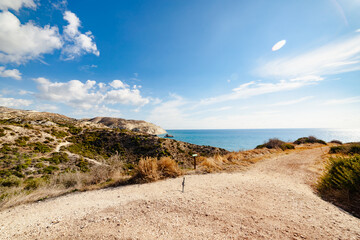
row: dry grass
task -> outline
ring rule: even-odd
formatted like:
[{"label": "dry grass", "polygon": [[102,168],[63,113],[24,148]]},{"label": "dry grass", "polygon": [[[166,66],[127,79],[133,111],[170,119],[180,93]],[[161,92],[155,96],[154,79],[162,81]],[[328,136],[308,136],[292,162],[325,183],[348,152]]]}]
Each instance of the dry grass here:
[{"label": "dry grass", "polygon": [[179,168],[177,163],[172,159],[169,157],[163,157],[157,162],[158,166],[158,169],[161,174],[162,179],[163,178],[170,177],[176,177],[182,174]]},{"label": "dry grass", "polygon": [[140,182],[150,182],[169,177],[176,177],[182,175],[182,173],[177,164],[174,160],[169,157],[162,157],[159,161],[155,158],[149,157],[144,157],[146,158],[141,158],[136,169],[137,173],[134,177],[135,181],[140,180]]},{"label": "dry grass", "polygon": [[136,178],[138,178],[142,179],[146,181],[155,181],[159,179],[160,177],[158,173],[158,167],[157,160],[156,158],[146,157],[145,158],[141,158],[138,164],[137,170],[137,174]]}]

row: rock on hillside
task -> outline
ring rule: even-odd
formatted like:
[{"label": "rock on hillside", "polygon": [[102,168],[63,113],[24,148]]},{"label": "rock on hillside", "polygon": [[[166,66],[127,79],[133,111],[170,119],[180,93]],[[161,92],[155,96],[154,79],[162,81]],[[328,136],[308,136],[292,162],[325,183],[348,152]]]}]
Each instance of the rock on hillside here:
[{"label": "rock on hillside", "polygon": [[166,131],[160,127],[154,124],[145,121],[137,120],[128,120],[120,118],[100,117],[96,117],[91,119],[88,119],[84,120],[87,121],[95,123],[100,123],[111,128],[116,128],[129,130],[137,132],[145,133],[150,134],[157,135],[166,133]]}]

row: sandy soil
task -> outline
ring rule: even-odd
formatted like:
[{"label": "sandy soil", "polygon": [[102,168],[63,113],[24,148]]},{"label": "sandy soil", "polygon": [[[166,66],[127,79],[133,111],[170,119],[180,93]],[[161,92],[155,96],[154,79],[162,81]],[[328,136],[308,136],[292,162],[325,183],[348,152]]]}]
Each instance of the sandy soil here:
[{"label": "sandy soil", "polygon": [[76,193],[50,200],[20,206],[0,212],[0,239],[360,239],[360,219],[354,217],[315,195],[308,183],[313,183],[319,168],[319,162],[326,148],[315,148],[278,155],[255,164],[248,171],[237,173],[228,173],[186,176],[185,193],[181,192],[182,178],[172,179],[149,184],[128,186],[82,193]]}]

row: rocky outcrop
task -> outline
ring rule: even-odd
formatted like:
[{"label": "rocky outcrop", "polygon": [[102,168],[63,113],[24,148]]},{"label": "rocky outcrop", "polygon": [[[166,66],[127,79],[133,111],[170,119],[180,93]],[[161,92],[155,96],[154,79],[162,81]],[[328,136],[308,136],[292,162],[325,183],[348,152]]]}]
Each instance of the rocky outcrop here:
[{"label": "rocky outcrop", "polygon": [[165,134],[166,132],[164,129],[154,124],[145,121],[139,120],[128,120],[120,118],[102,117],[96,117],[94,118],[84,120],[94,123],[99,123],[103,124],[108,127],[112,128],[116,128],[125,129],[137,132],[145,133],[154,135]]}]

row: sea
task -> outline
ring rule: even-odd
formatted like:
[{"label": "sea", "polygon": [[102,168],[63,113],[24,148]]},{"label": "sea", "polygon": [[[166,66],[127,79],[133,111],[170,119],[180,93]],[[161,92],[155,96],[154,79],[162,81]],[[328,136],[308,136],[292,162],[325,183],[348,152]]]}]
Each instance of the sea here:
[{"label": "sea", "polygon": [[[330,129],[308,128],[304,128],[302,129],[298,128],[296,129],[233,129],[189,130],[166,130],[168,134],[173,135],[175,140],[201,145],[219,147],[230,151],[234,151],[254,149],[258,145],[262,144],[271,138],[277,138],[286,142],[292,142],[301,137],[314,136],[327,142],[334,140],[338,140],[344,143],[349,142],[360,142],[360,129]],[[159,136],[163,138],[165,134]]]}]

